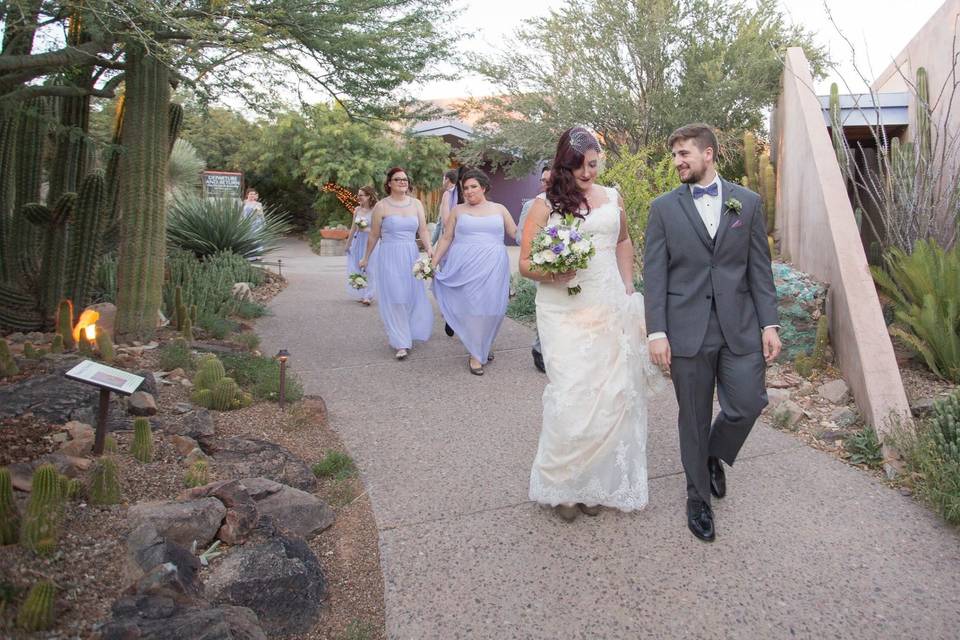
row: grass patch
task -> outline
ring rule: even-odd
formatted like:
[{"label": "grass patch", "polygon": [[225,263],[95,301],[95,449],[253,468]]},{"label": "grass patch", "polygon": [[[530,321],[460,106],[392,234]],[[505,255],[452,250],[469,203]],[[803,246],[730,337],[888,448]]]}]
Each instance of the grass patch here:
[{"label": "grass patch", "polygon": [[358,494],[355,487],[358,482],[350,477],[343,479],[334,479],[328,483],[323,493],[323,499],[331,506],[335,509],[340,509],[350,504],[357,498]]},{"label": "grass patch", "polygon": [[516,293],[509,301],[506,314],[507,316],[524,324],[531,326],[535,325],[536,315],[535,296],[536,298],[536,286],[533,281],[522,277],[517,274],[512,277],[511,286]]},{"label": "grass patch", "polygon": [[260,337],[254,333],[248,332],[246,333],[241,333],[235,336],[235,341],[249,351],[256,350],[260,344]]},{"label": "grass patch", "polygon": [[159,364],[161,369],[165,371],[170,371],[177,368],[181,368],[185,371],[191,371],[194,367],[193,357],[189,345],[183,340],[178,339],[160,348],[159,353]]},{"label": "grass patch", "polygon": [[948,522],[955,525],[960,524],[960,390],[936,403],[931,419],[917,423],[915,432],[902,428],[896,431],[892,438],[893,443],[903,456],[907,469],[905,476],[918,494]]},{"label": "grass patch", "polygon": [[354,476],[356,472],[355,464],[350,456],[341,452],[335,451],[330,451],[325,454],[324,459],[313,465],[312,469],[314,474],[319,478],[332,477],[338,480],[343,480]]},{"label": "grass patch", "polygon": [[262,317],[267,314],[267,309],[264,305],[250,301],[243,301],[239,303],[235,315],[241,318],[248,320]]},{"label": "grass patch", "polygon": [[874,430],[869,427],[865,427],[844,440],[844,448],[850,455],[849,461],[854,464],[865,465],[873,468],[877,468],[883,464],[883,458],[881,446]]},{"label": "grass patch", "polygon": [[[249,390],[256,399],[279,401],[279,392],[280,364],[277,360],[248,353],[224,354],[221,359],[229,377],[231,377],[243,388]],[[299,401],[303,395],[302,385],[298,377],[288,369],[286,375],[286,402],[291,403]]]},{"label": "grass patch", "polygon": [[358,620],[352,620],[343,633],[338,636],[338,640],[368,640],[376,636],[376,626],[370,623]]},{"label": "grass patch", "polygon": [[204,315],[199,318],[199,324],[213,339],[224,340],[231,332],[235,331],[238,327],[237,323],[225,318],[214,315]]}]

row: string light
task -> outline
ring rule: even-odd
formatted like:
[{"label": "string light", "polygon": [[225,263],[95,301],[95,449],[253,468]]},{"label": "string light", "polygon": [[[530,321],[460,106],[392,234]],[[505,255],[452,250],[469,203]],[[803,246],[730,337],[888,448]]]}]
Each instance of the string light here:
[{"label": "string light", "polygon": [[329,192],[334,194],[335,196],[351,214],[355,213],[355,210],[359,203],[355,193],[351,190],[332,182],[325,184],[322,188],[322,192]]}]

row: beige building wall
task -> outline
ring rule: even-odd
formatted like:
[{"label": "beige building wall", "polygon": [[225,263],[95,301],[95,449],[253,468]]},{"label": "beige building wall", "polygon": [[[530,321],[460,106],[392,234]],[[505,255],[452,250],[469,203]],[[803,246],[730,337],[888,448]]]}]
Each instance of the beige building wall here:
[{"label": "beige building wall", "polygon": [[781,240],[781,250],[795,266],[829,285],[827,305],[831,338],[840,368],[866,421],[883,436],[896,421],[910,420],[910,410],[893,350],[845,186],[815,92],[808,62],[801,48],[791,48],[787,53],[782,92],[771,128],[777,171],[777,227]]},{"label": "beige building wall", "polygon": [[[946,115],[955,84],[960,78],[954,75],[954,64],[960,65],[960,59],[956,59],[960,51],[960,39],[955,42],[960,24],[960,0],[947,0],[913,38],[904,49],[878,77],[871,87],[875,93],[898,92],[914,92],[917,68],[924,67],[929,77],[931,106],[933,107],[935,121],[943,123],[940,119]],[[960,133],[960,104],[954,104],[947,129],[954,137]],[[910,123],[916,122],[915,105],[911,101],[910,110]],[[911,139],[913,134],[911,126],[906,133],[907,140]],[[960,103],[960,94],[953,99]]]}]

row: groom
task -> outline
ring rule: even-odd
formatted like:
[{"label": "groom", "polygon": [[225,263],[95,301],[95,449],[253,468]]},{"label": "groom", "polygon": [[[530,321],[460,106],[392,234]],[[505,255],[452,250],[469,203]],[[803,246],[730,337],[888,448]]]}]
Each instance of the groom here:
[{"label": "groom", "polygon": [[[692,123],[673,132],[667,144],[683,185],[653,201],[649,212],[644,256],[645,308],[651,360],[664,369],[670,369],[679,406],[679,433],[681,458],[687,482],[687,514],[689,530],[699,539],[710,542],[716,538],[710,494],[720,499],[727,493],[723,462],[732,465],[752,426],[767,403],[764,368],[780,354],[776,295],[761,201],[756,193],[719,177],[714,166],[719,144],[710,126]],[[712,420],[715,387],[721,410]]]}]

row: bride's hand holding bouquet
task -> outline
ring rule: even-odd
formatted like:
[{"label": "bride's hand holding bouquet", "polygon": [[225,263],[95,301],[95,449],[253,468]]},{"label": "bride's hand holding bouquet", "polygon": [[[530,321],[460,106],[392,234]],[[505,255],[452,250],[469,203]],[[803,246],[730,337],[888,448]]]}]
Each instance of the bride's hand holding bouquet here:
[{"label": "bride's hand holding bouquet", "polygon": [[576,282],[576,271],[587,267],[589,261],[595,254],[595,248],[590,235],[579,230],[579,222],[570,214],[564,216],[562,222],[549,224],[536,234],[531,243],[530,254],[531,270],[549,274],[551,283],[567,284],[568,295],[576,295],[583,289]]}]

